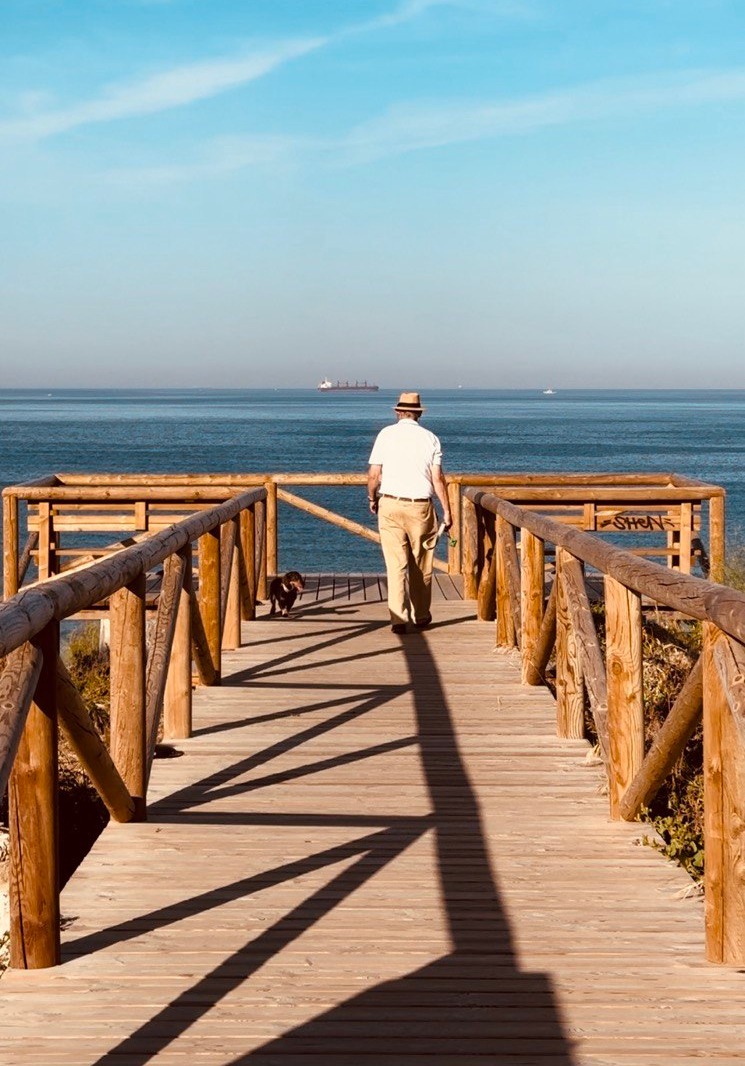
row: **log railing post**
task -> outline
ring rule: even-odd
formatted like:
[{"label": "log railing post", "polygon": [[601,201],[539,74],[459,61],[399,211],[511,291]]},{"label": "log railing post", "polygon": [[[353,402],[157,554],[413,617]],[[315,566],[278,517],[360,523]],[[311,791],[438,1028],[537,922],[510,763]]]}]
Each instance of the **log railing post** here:
[{"label": "log railing post", "polygon": [[39,538],[37,552],[37,567],[39,580],[44,580],[56,572],[56,558],[54,548],[54,533],[52,505],[46,501],[40,501],[38,505],[38,528]]},{"label": "log railing post", "polygon": [[581,738],[585,736],[584,717],[584,690],[581,663],[577,641],[577,635],[572,626],[568,600],[569,592],[562,571],[562,565],[566,559],[571,557],[565,550],[557,547],[556,552],[555,582],[556,586],[556,689],[557,711],[557,736],[565,738]]},{"label": "log railing post", "polygon": [[190,542],[181,552],[185,562],[184,577],[180,594],[170,659],[168,667],[164,700],[164,739],[185,739],[192,735],[192,668],[191,645],[192,546]]},{"label": "log railing post", "polygon": [[146,713],[146,657],[145,602],[146,581],[144,572],[130,584],[115,592],[110,598],[110,721],[112,758],[135,804],[135,820],[144,821],[146,816],[146,792],[148,771]]},{"label": "log railing post", "polygon": [[212,684],[220,684],[221,674],[221,569],[220,528],[216,527],[203,535],[198,539],[199,565],[199,578],[197,599],[202,626],[208,650],[212,661],[213,673]]},{"label": "log railing post", "polygon": [[508,521],[499,514],[496,519],[496,540],[495,544],[496,568],[496,646],[510,648],[516,646],[515,629],[510,592],[510,563],[508,555],[507,537],[512,537],[514,545],[514,531]]},{"label": "log railing post", "polygon": [[223,650],[233,650],[241,647],[241,610],[240,587],[240,522],[237,516],[223,527],[224,531],[232,526],[233,533],[229,540],[232,544],[232,559],[230,566],[225,614],[223,621],[222,646]]},{"label": "log railing post", "polygon": [[521,533],[521,636],[522,684],[532,683],[527,678],[532,675],[531,664],[541,628],[544,612],[544,589],[545,581],[544,540],[522,528]]},{"label": "log railing post", "polygon": [[606,646],[606,668],[608,707],[609,762],[608,769],[611,818],[621,819],[620,803],[623,797],[642,765],[644,757],[644,718],[642,676],[642,624],[641,597],[614,579],[605,575]]},{"label": "log railing post", "polygon": [[8,494],[3,496],[3,595],[6,600],[13,596],[18,590],[20,582],[19,575],[19,500],[17,496]]},{"label": "log railing post", "polygon": [[679,564],[680,571],[687,574],[691,573],[692,548],[693,530],[693,505],[689,502],[682,502],[680,505],[680,528],[679,543],[680,547]]},{"label": "log railing post", "polygon": [[725,522],[726,498],[723,494],[709,498],[709,535],[710,579],[715,582],[724,582],[724,576],[726,551]]},{"label": "log railing post", "polygon": [[[278,572],[278,524],[277,483],[271,480],[266,482],[265,487],[267,492],[265,533],[266,545],[265,553],[266,563],[266,573],[268,577],[275,577]],[[265,591],[264,596],[268,595]]]},{"label": "log railing post", "polygon": [[59,640],[59,623],[51,622],[33,642],[41,651],[43,659],[34,697],[16,755],[8,788],[11,865],[10,888],[10,961],[12,967],[33,969],[55,966],[60,960],[58,785],[58,729],[56,703],[56,671]]},{"label": "log railing post", "polygon": [[739,966],[745,965],[745,853],[742,830],[745,805],[745,726],[742,715],[745,708],[742,648],[735,662],[729,640],[713,623],[704,623],[703,662],[705,899],[706,955],[708,961]]},{"label": "log railing post", "polygon": [[461,495],[461,539],[462,543],[461,558],[461,571],[463,579],[463,599],[476,600],[478,595],[478,522],[475,504],[467,497]]},{"label": "log railing post", "polygon": [[[451,514],[452,524],[448,541],[448,573],[453,574],[461,574],[462,544],[461,513],[461,484],[456,481],[450,481],[447,486],[447,491]],[[455,540],[455,544],[450,543]]]}]

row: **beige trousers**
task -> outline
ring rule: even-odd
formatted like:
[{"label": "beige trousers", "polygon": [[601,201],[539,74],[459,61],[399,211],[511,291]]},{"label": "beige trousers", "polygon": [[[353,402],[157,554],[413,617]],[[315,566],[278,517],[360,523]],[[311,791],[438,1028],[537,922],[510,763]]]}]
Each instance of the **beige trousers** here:
[{"label": "beige trousers", "polygon": [[431,502],[410,502],[380,496],[378,514],[381,545],[386,566],[388,590],[388,604],[392,624],[401,624],[409,620],[422,621],[430,614],[431,596],[431,582],[437,527],[436,513]]}]

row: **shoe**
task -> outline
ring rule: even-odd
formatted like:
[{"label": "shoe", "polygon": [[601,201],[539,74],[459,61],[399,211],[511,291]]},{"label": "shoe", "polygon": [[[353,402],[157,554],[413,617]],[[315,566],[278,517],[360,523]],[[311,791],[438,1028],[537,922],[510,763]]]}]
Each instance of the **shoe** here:
[{"label": "shoe", "polygon": [[405,634],[407,630],[407,627],[405,623],[395,623],[391,625],[391,631],[395,634]]},{"label": "shoe", "polygon": [[422,619],[415,622],[416,627],[421,629],[425,628],[431,624],[432,620],[431,614],[429,614]]}]

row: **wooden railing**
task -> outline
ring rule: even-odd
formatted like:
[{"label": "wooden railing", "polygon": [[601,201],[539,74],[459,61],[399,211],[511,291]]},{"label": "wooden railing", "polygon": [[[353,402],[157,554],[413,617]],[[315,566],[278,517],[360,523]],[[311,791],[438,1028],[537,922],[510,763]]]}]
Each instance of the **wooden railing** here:
[{"label": "wooden railing", "polygon": [[[0,683],[0,795],[10,777],[12,965],[30,967],[54,965],[60,956],[56,810],[58,721],[116,821],[146,818],[147,783],[161,717],[165,739],[190,735],[192,662],[200,684],[219,684],[222,649],[239,646],[241,619],[250,619],[278,565],[278,503],[284,503],[374,542],[379,538],[371,528],[296,495],[296,486],[348,486],[364,493],[365,474],[259,474],[201,475],[57,475],[3,490],[4,605],[0,605],[0,657],[7,657]],[[631,817],[651,793],[653,769],[640,748],[638,598],[642,593],[670,605],[710,624],[708,667],[697,668],[671,716],[674,736],[655,757],[658,777],[699,712],[701,675],[711,709],[737,699],[742,648],[742,596],[686,576],[703,535],[702,505],[707,504],[711,574],[720,574],[724,557],[724,490],[670,474],[616,475],[453,474],[447,480],[455,534],[445,567],[463,578],[465,597],[478,598],[481,617],[497,616],[499,644],[522,646],[524,681],[539,684],[554,642],[559,660],[559,731],[571,736],[580,730],[582,690],[588,691],[613,783],[611,795],[614,816]],[[111,744],[105,750],[59,657],[59,622],[106,610],[111,622]],[[711,958],[732,958],[731,936],[739,953],[745,934],[722,932],[732,926],[722,909],[733,890],[728,864],[735,863],[738,837],[728,805],[710,800],[709,839],[722,857],[706,864],[720,903],[708,905],[721,942]],[[583,561],[605,572],[611,621],[610,670],[605,669],[584,593]],[[635,546],[634,551],[666,559],[667,568],[609,546],[599,538],[603,532],[665,535],[663,547]],[[544,606],[544,550],[544,541],[557,545],[559,579]],[[69,537],[119,535],[107,544],[73,544]],[[23,585],[32,560],[36,563],[36,581]],[[731,790],[736,785],[722,775],[716,788]],[[146,641],[146,609],[156,616]],[[521,529],[520,552],[514,534]]]},{"label": "wooden railing", "polygon": [[[140,543],[109,552],[109,556],[31,585],[0,605],[0,658],[6,661],[0,680],[0,796],[8,785],[11,850],[11,966],[41,968],[59,962],[59,889],[57,808],[58,722],[115,821],[145,820],[148,778],[162,718],[165,739],[191,736],[192,660],[201,685],[220,684],[222,649],[240,646],[242,620],[254,618],[259,573],[266,570],[266,490],[262,487],[243,491],[178,521]],[[59,622],[102,603],[107,605],[110,619],[111,718],[109,751],[103,744],[59,655]],[[162,566],[158,579],[157,612],[148,642],[146,636],[147,578]],[[6,524],[6,559],[14,555]],[[44,542],[46,517],[40,519],[40,543]],[[5,581],[19,574],[8,566]]]},{"label": "wooden railing", "polygon": [[[193,511],[226,500],[239,491],[262,486],[266,493],[266,553],[259,579],[259,596],[265,597],[267,576],[278,572],[279,503],[304,512],[366,540],[379,544],[379,534],[371,527],[365,502],[364,521],[356,521],[298,495],[298,487],[346,487],[356,489],[364,499],[364,473],[169,474],[160,475],[61,473],[23,485],[11,486],[3,491],[4,588],[6,597],[20,589],[32,560],[41,579],[120,548],[122,542],[106,546],[80,546],[66,541],[83,533],[116,533],[130,544],[164,528]],[[711,576],[720,577],[724,558],[724,491],[719,487],[670,473],[582,474],[560,473],[458,473],[446,475],[454,528],[446,562],[435,560],[436,568],[463,575],[466,597],[474,598],[477,561],[470,554],[473,537],[470,512],[461,506],[462,493],[466,487],[489,488],[504,498],[579,529],[635,539],[637,553],[663,559],[669,567],[689,572],[694,559],[711,566]],[[708,553],[703,546],[704,505],[708,506]],[[25,506],[26,539],[23,544],[21,504]]]},{"label": "wooden railing", "polygon": [[[496,619],[497,646],[519,649],[524,684],[542,685],[550,657],[554,653],[558,736],[583,737],[586,697],[607,773],[611,818],[633,819],[654,797],[704,714],[705,896],[707,958],[712,961],[745,965],[745,840],[742,829],[745,812],[745,593],[666,568],[489,493],[467,488],[463,505],[472,511],[466,524],[471,531],[467,554],[475,559],[480,617]],[[704,624],[704,649],[649,750],[645,752],[642,674],[642,617],[645,604],[660,605]],[[603,656],[590,604],[586,573],[590,569],[602,576],[606,648]],[[556,552],[552,583],[546,597],[547,545]]]}]

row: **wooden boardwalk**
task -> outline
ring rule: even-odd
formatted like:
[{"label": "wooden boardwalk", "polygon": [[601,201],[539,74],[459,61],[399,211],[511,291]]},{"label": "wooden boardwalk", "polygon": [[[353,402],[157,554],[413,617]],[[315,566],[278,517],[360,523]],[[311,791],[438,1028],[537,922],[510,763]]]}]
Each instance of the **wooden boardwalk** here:
[{"label": "wooden boardwalk", "polygon": [[547,691],[521,688],[514,658],[493,651],[493,626],[477,622],[450,582],[438,582],[435,626],[400,638],[390,634],[379,581],[352,576],[310,583],[294,620],[260,620],[243,628],[247,646],[226,656],[223,688],[196,691],[194,738],[176,745],[181,756],[155,762],[148,823],[109,827],[63,893],[64,963],[57,970],[7,973],[0,983],[0,1060],[5,1066],[181,1064],[232,1066],[477,1066],[483,1064],[594,1066],[745,1062],[742,1015],[745,975],[704,963],[702,907],[685,875],[639,842],[640,827],[609,822],[598,769],[585,742],[555,739],[553,701]]}]

